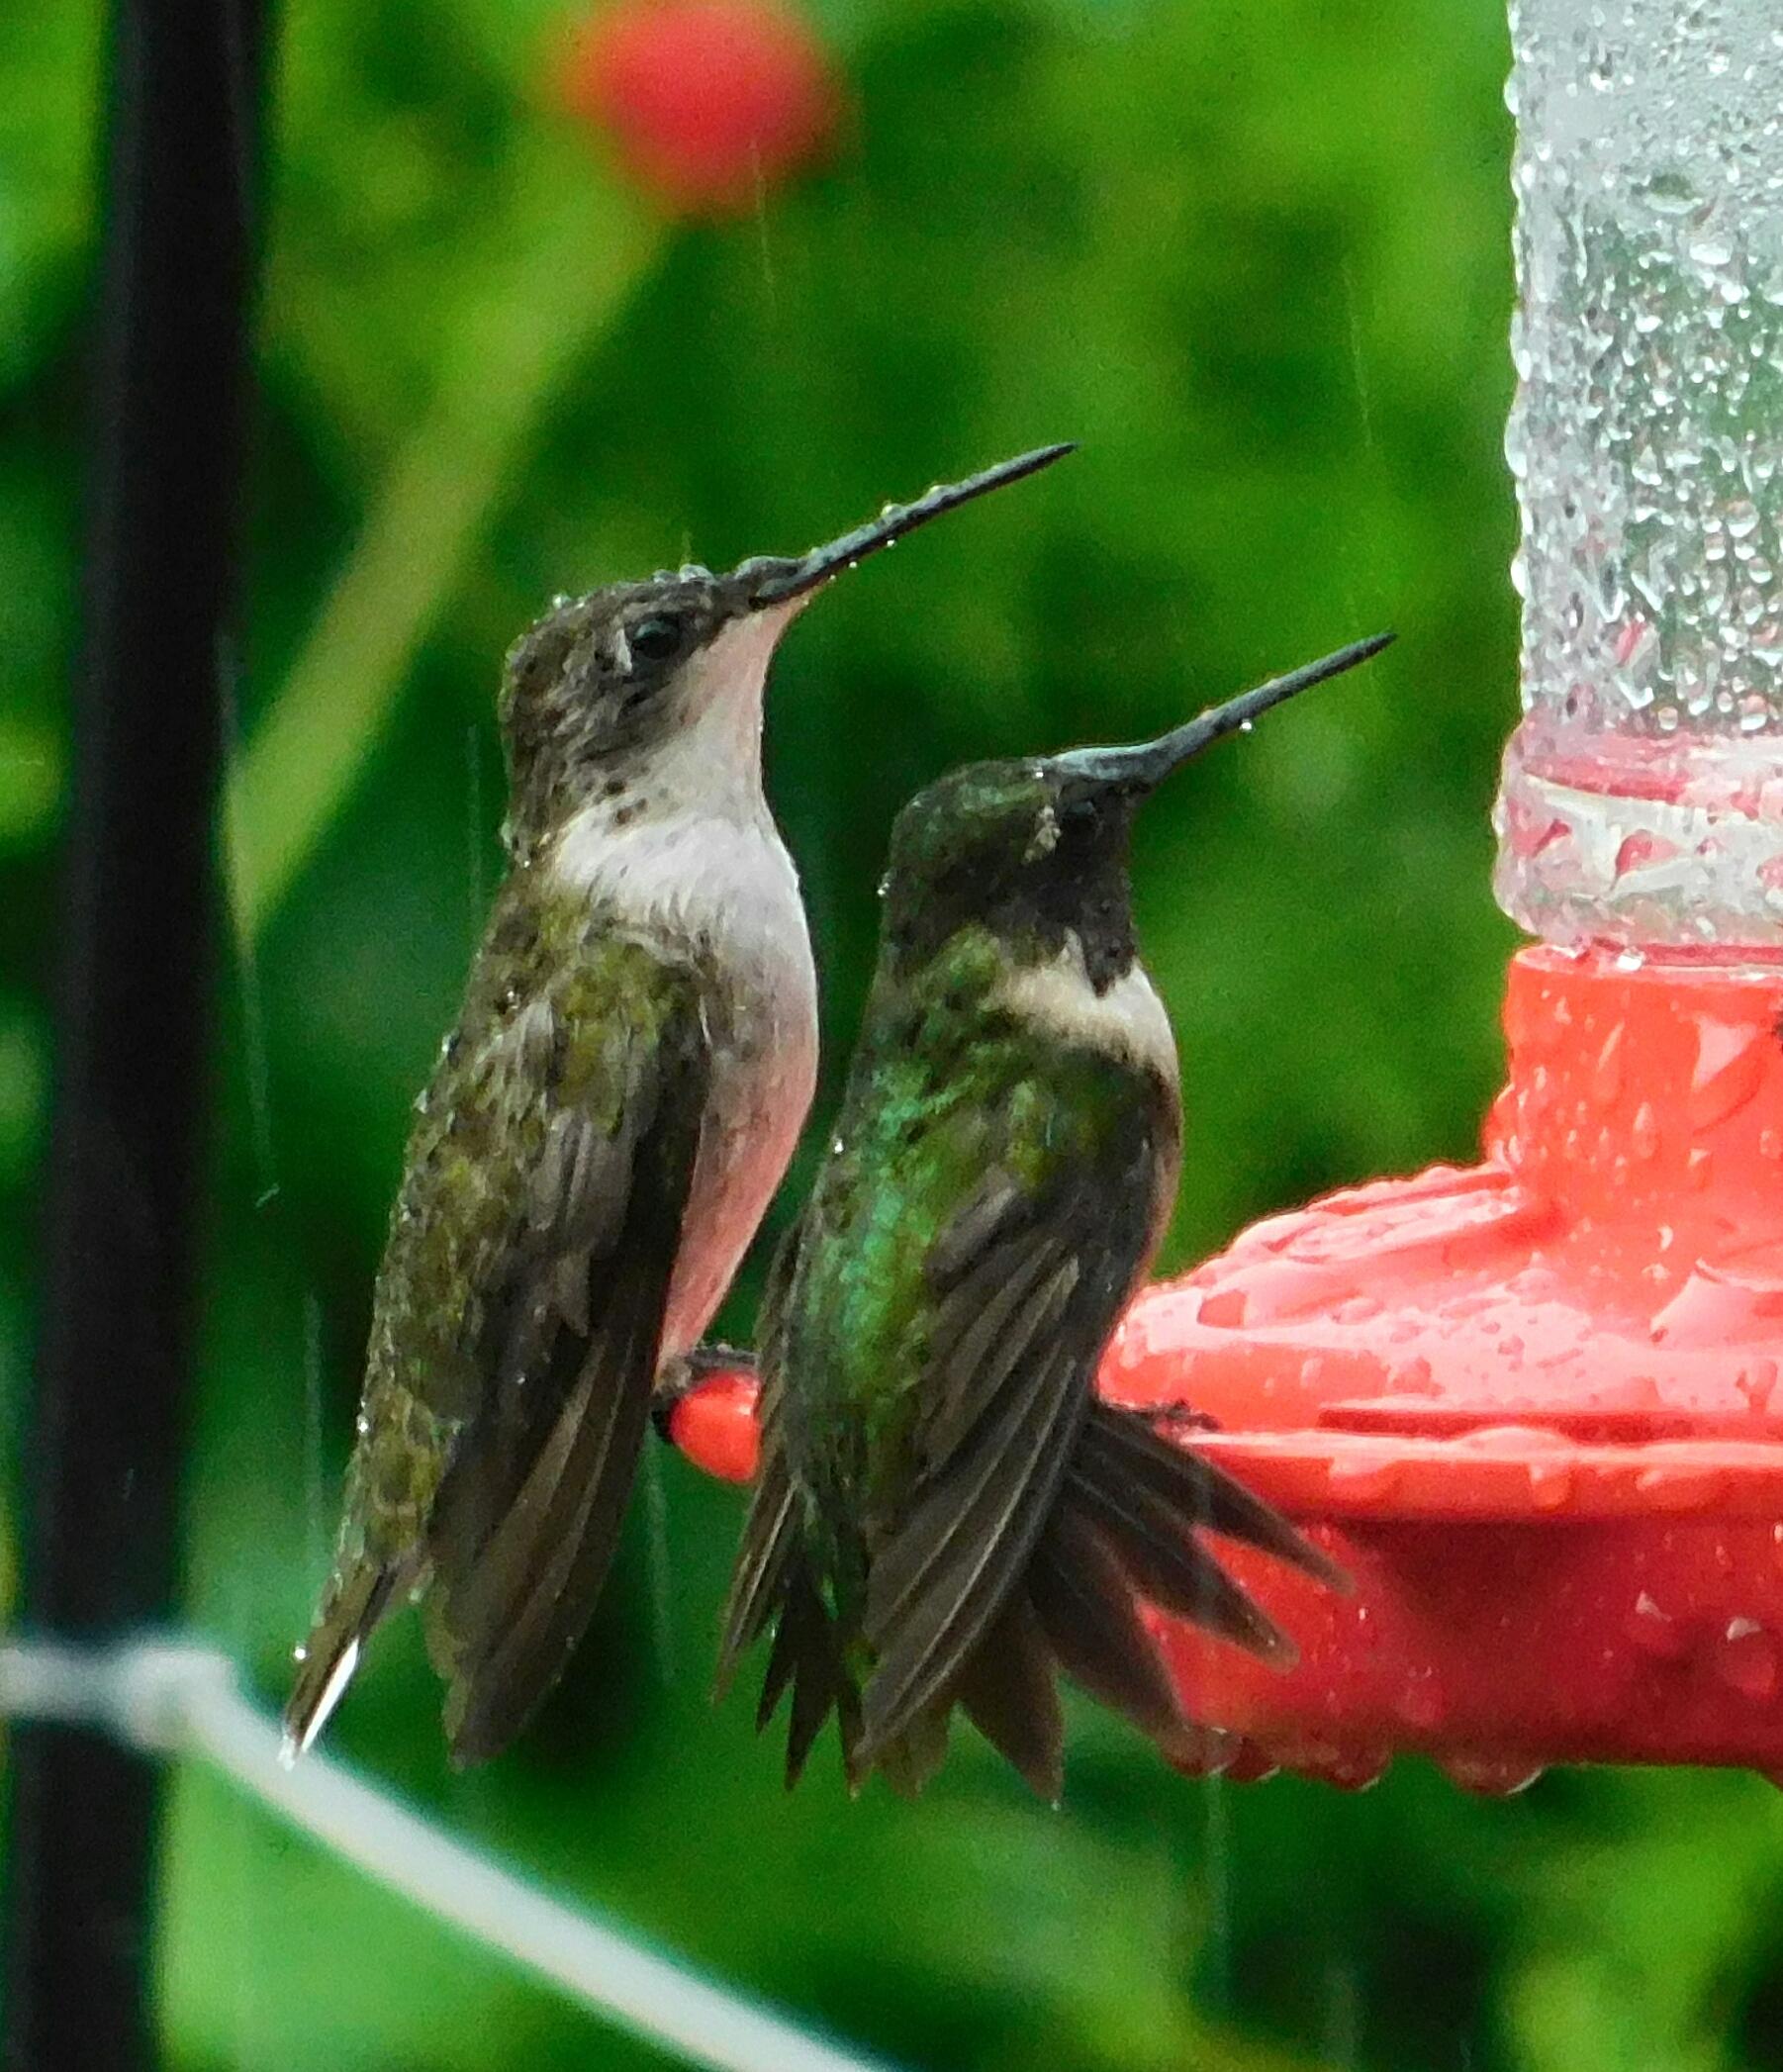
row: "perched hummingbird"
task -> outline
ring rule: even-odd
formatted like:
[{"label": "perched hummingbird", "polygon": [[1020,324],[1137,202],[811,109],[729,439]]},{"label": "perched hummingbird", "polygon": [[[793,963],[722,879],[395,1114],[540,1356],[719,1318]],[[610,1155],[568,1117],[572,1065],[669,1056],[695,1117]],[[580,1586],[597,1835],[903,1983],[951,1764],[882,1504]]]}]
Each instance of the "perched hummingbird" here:
[{"label": "perched hummingbird", "polygon": [[558,605],[509,654],[499,711],[509,771],[508,863],[454,1026],[420,1103],[379,1278],[338,1551],[284,1716],[288,1758],[310,1745],[341,1695],[369,1633],[404,1597],[426,1591],[428,1648],[449,1689],[444,1722],[455,1762],[498,1752],[530,1718],[585,1629],[613,1553],[659,1371],[699,1342],[785,1170],[812,1094],[817,1037],[813,965],[796,874],[763,797],[760,741],[765,675],[787,624],[833,575],[963,503],[1046,466],[1072,449],[1056,444],[930,493],[799,558],[753,558],[726,575],[692,566]]},{"label": "perched hummingbird", "polygon": [[850,1784],[876,1768],[912,1792],[939,1766],[956,1703],[1039,1792],[1058,1798],[1063,1741],[1054,1666],[1171,1747],[1196,1744],[1137,1613],[1143,1599],[1276,1659],[1290,1645],[1224,1572],[1198,1536],[1205,1528],[1341,1584],[1334,1566],[1269,1509],[1145,1418],[1096,1399],[1092,1379],[1121,1310],[1150,1265],[1174,1196],[1182,1125],[1172,1025],[1135,952],[1127,843],[1134,810],[1172,770],[1274,705],[1372,656],[1386,637],[1366,640],[1244,694],[1150,743],[974,765],[945,777],[902,808],[892,837],[879,961],[835,1132],[804,1211],[777,1255],[759,1335],[761,1460],[725,1616],[719,1687],[747,1646],[775,1626],[759,1724],[792,1692],[787,1781],[796,1781],[824,1719],[838,1713]]}]

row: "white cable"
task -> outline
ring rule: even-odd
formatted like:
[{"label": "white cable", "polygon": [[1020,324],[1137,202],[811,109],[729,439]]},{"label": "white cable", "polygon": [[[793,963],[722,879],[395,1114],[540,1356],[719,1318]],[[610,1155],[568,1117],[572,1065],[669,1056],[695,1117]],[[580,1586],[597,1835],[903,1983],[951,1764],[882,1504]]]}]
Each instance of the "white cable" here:
[{"label": "white cable", "polygon": [[826,2044],[764,2008],[546,1895],[473,1848],[450,1838],[332,1759],[313,1753],[288,1770],[279,1763],[280,1732],[241,1695],[228,1657],[197,1644],[141,1642],[101,1653],[46,1642],[0,1645],[0,1715],[96,1724],[133,1746],[203,1758],[266,1807],[425,1911],[457,1927],[601,2015],[713,2072],[890,2072],[890,2068]]}]

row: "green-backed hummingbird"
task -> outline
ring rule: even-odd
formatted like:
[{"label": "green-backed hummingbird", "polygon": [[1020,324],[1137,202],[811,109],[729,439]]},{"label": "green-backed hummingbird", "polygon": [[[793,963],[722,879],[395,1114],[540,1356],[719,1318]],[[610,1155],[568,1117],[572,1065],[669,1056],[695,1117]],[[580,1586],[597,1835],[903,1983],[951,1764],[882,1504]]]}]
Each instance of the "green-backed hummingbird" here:
[{"label": "green-backed hummingbird", "polygon": [[955,1704],[1049,1800],[1061,1791],[1062,1738],[1056,1667],[1187,1760],[1209,1742],[1183,1715],[1138,1614],[1143,1600],[1277,1659],[1288,1644],[1202,1544],[1203,1531],[1249,1544],[1333,1583],[1333,1564],[1269,1509],[1144,1416],[1097,1400],[1092,1378],[1121,1311],[1152,1260],[1174,1197],[1182,1134],[1177,1056],[1170,1020],[1136,954],[1127,850],[1134,810],[1172,771],[1279,702],[1359,664],[1386,644],[1382,635],[1266,684],[1148,743],[978,764],[945,776],[902,808],[892,835],[880,954],[836,1127],[805,1207],[777,1254],[758,1335],[762,1455],[722,1631],[720,1688],[751,1642],[775,1627],[759,1721],[765,1726],[790,1688],[789,1784],[830,1712],[838,1714],[850,1783],[875,1769],[915,1791],[940,1763]]},{"label": "green-backed hummingbird", "polygon": [[429,1652],[449,1688],[444,1722],[455,1761],[486,1758],[516,1736],[555,1681],[587,1625],[613,1553],[659,1371],[698,1344],[784,1172],[812,1095],[818,1031],[811,951],[796,874],[764,798],[760,753],[764,681],[784,628],[829,578],[946,511],[1050,464],[1070,446],[1033,451],[882,516],[803,557],[753,558],[725,575],[693,566],[558,603],[510,651],[499,708],[509,777],[505,871],[459,1012],[420,1103],[379,1276],[337,1554],[285,1712],[288,1757],[310,1745],[347,1685],[369,1632],[404,1598],[425,1591]]}]

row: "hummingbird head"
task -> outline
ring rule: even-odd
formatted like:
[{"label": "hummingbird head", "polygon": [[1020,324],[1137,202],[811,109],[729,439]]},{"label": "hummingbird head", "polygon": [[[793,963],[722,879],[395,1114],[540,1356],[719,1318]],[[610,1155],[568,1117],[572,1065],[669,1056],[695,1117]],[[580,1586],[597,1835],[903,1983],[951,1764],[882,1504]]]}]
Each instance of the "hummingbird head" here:
[{"label": "hummingbird head", "polygon": [[761,812],[760,734],[763,692],[772,655],[786,626],[833,577],[946,512],[1051,464],[1074,448],[1062,443],[1015,457],[957,484],[938,486],[910,505],[887,507],[878,518],[799,557],[753,557],[725,574],[691,566],[561,602],[533,625],[509,653],[499,713],[510,766],[510,844],[523,855],[591,806],[618,825],[667,812],[748,815]]},{"label": "hummingbird head", "polygon": [[1238,696],[1152,741],[1127,746],[1080,748],[1051,756],[979,763],[955,770],[916,796],[901,811],[893,827],[886,886],[886,941],[894,969],[912,969],[969,924],[988,928],[1018,959],[1051,959],[1074,936],[1082,948],[1087,974],[1099,992],[1123,975],[1134,957],[1127,848],[1134,812],[1167,777],[1219,738],[1246,727],[1273,706],[1369,658],[1394,637],[1384,634],[1361,641]]}]

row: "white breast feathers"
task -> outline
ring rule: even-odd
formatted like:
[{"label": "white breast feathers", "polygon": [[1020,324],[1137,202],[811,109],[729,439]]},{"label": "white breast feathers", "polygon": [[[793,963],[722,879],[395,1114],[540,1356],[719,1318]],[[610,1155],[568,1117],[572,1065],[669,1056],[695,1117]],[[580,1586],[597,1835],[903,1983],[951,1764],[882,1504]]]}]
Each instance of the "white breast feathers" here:
[{"label": "white breast feathers", "polygon": [[1100,1051],[1158,1075],[1173,1087],[1178,1076],[1177,1051],[1167,1011],[1139,961],[1099,994],[1089,980],[1079,936],[1072,932],[1056,960],[1016,970],[1001,985],[998,997],[1004,1006],[1069,1042]]}]

